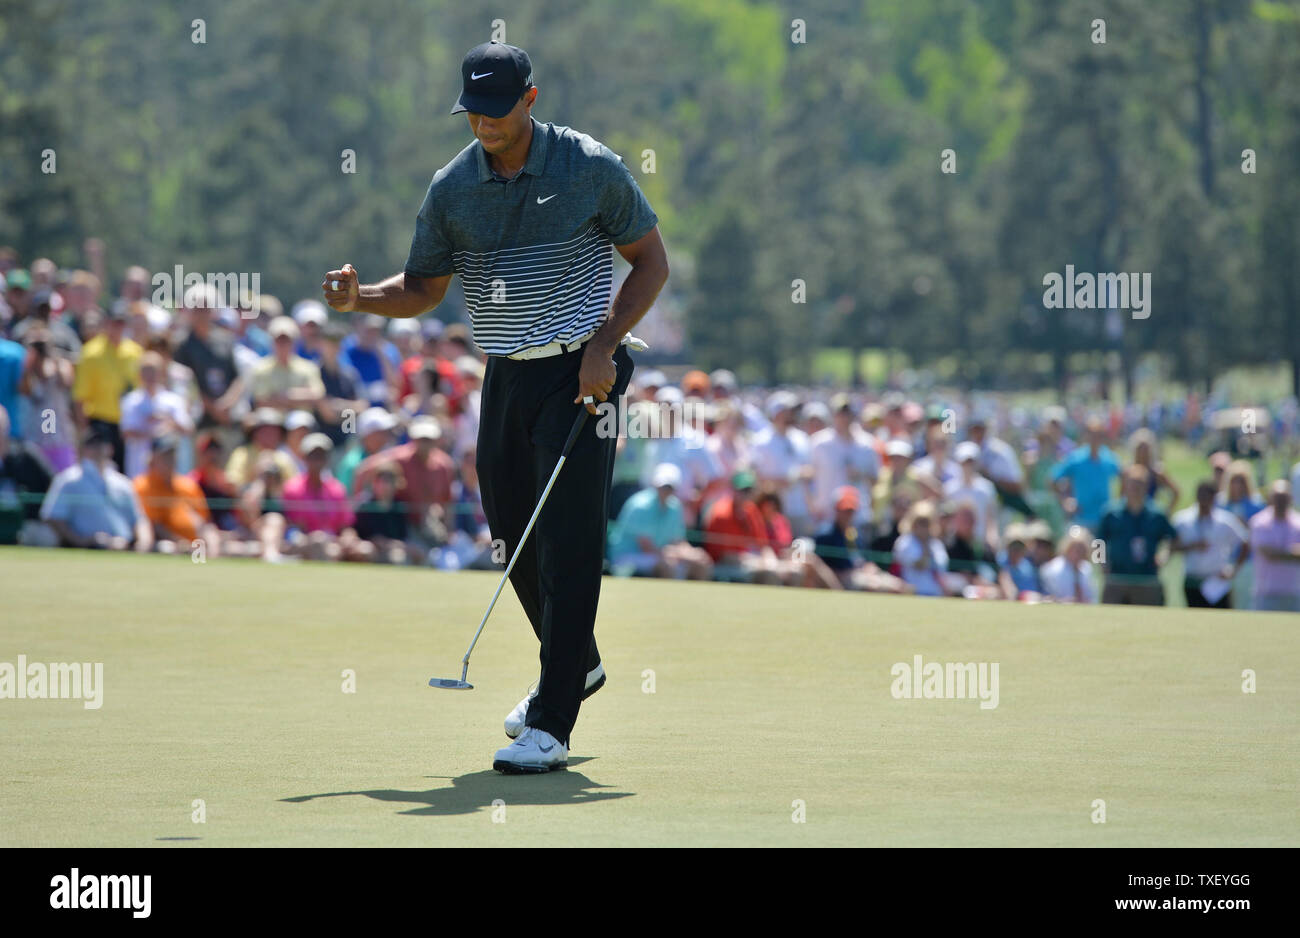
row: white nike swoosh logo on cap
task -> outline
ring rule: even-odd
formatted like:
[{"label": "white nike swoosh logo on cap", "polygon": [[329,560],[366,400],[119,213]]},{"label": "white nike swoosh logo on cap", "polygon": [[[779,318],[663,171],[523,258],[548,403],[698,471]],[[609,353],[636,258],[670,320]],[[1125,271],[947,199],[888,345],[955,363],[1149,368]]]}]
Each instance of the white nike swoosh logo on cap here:
[{"label": "white nike swoosh logo on cap", "polygon": [[471,80],[477,80],[489,76],[493,74],[493,72],[489,72],[481,74],[471,73]]},{"label": "white nike swoosh logo on cap", "polygon": [[551,199],[555,198],[557,194],[553,194],[545,198],[537,197],[537,204],[543,204]]}]

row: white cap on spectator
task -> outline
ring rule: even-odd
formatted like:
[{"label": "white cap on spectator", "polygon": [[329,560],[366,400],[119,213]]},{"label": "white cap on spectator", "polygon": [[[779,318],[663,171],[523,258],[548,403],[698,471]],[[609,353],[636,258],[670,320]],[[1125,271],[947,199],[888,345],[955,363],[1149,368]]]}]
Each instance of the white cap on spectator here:
[{"label": "white cap on spectator", "polygon": [[684,399],[683,393],[677,386],[667,385],[659,388],[656,393],[655,398],[657,403],[678,404],[683,403]]},{"label": "white cap on spectator", "polygon": [[436,441],[442,437],[442,429],[437,419],[431,416],[419,416],[411,421],[407,430],[408,436],[413,440],[423,439]]},{"label": "white cap on spectator", "polygon": [[401,336],[418,334],[420,331],[420,325],[417,319],[409,318],[394,318],[389,321],[388,330],[388,334],[392,337],[396,338]]},{"label": "white cap on spectator", "polygon": [[665,462],[657,465],[653,472],[652,483],[655,488],[667,486],[677,487],[681,485],[682,473],[677,465]]},{"label": "white cap on spectator", "polygon": [[268,326],[267,331],[272,339],[287,337],[296,341],[299,336],[299,328],[296,322],[289,316],[279,316],[272,320]]},{"label": "white cap on spectator", "polygon": [[638,381],[638,385],[643,388],[652,386],[657,388],[667,384],[668,382],[666,377],[662,371],[655,369],[651,369],[643,374]]},{"label": "white cap on spectator", "polygon": [[791,391],[775,391],[767,399],[765,407],[766,413],[769,418],[776,416],[780,411],[794,409],[799,403],[797,396]]},{"label": "white cap on spectator", "polygon": [[441,337],[445,330],[445,325],[441,320],[431,317],[422,321],[421,326],[422,333],[425,339],[436,339]]},{"label": "white cap on spectator", "polygon": [[294,410],[289,413],[285,419],[284,425],[287,432],[305,428],[313,429],[317,426],[317,422],[315,418],[310,412],[303,410]]},{"label": "white cap on spectator", "polygon": [[331,452],[333,449],[333,443],[327,435],[318,432],[307,435],[302,442],[301,447],[301,451],[304,456],[315,451]]},{"label": "white cap on spectator", "polygon": [[1049,423],[1055,422],[1063,424],[1066,422],[1067,414],[1065,408],[1058,405],[1050,405],[1043,410],[1043,418],[1044,422]]},{"label": "white cap on spectator", "polygon": [[980,449],[978,445],[972,441],[964,441],[958,444],[954,451],[954,458],[956,462],[963,463],[969,460],[976,461],[980,458]]},{"label": "white cap on spectator", "polygon": [[392,431],[396,425],[396,420],[385,408],[375,406],[369,408],[362,413],[358,420],[358,434],[363,437],[379,431]]},{"label": "white cap on spectator", "polygon": [[710,383],[713,388],[722,388],[729,391],[733,391],[737,388],[738,384],[737,378],[732,371],[725,369],[719,369],[714,371],[709,375]]},{"label": "white cap on spectator", "polygon": [[825,404],[820,401],[812,401],[805,405],[802,412],[804,418],[815,418],[819,419],[824,423],[829,423],[831,419],[830,409]]},{"label": "white cap on spectator", "polygon": [[899,439],[889,440],[886,446],[886,456],[899,456],[911,458],[913,454],[913,448],[909,441]]},{"label": "white cap on spectator", "polygon": [[215,288],[209,283],[196,283],[185,291],[183,301],[184,307],[188,309],[217,309],[219,305]]},{"label": "white cap on spectator", "polygon": [[304,299],[293,305],[291,313],[292,317],[300,326],[310,323],[314,323],[319,326],[324,326],[328,321],[328,312],[321,302],[311,299]]}]

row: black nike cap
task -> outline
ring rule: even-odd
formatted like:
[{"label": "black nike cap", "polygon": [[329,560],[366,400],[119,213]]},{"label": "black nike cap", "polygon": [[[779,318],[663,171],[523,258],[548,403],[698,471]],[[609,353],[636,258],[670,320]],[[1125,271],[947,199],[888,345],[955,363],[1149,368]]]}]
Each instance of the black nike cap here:
[{"label": "black nike cap", "polygon": [[532,86],[532,67],[528,55],[522,49],[493,40],[475,47],[467,53],[462,63],[463,91],[451,113],[469,112],[482,114],[494,119],[503,117],[511,111],[526,89]]}]

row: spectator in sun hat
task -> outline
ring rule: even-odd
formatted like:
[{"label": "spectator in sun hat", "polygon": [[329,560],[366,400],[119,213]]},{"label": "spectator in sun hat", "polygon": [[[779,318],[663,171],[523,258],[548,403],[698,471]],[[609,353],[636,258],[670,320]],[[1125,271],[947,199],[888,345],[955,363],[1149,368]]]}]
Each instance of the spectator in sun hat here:
[{"label": "spectator in sun hat", "polygon": [[687,543],[684,509],[675,492],[681,481],[681,470],[673,463],[660,463],[654,470],[651,486],[635,494],[624,504],[615,524],[610,546],[610,565],[614,573],[681,579],[708,579],[712,574],[712,561],[707,552]]},{"label": "spectator in sun hat", "polygon": [[226,476],[233,485],[242,486],[251,481],[254,469],[263,456],[269,457],[276,465],[282,478],[286,480],[296,475],[298,470],[293,457],[284,447],[285,434],[283,413],[273,408],[262,407],[256,410],[247,418],[248,442],[233,450],[226,467]]},{"label": "spectator in sun hat", "polygon": [[350,442],[334,468],[335,475],[349,492],[357,492],[358,488],[354,483],[354,476],[358,466],[364,461],[392,445],[393,433],[397,426],[396,418],[383,407],[369,407],[355,419],[355,438]]}]

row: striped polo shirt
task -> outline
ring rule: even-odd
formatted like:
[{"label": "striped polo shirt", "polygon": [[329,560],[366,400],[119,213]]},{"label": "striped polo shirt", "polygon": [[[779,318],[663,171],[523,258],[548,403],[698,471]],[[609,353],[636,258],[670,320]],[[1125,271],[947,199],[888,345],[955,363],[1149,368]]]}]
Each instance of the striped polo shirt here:
[{"label": "striped polo shirt", "polygon": [[509,182],[493,172],[480,143],[476,139],[434,176],[418,215],[405,273],[420,278],[460,275],[476,344],[489,354],[504,355],[557,340],[569,341],[587,336],[603,323],[610,307],[613,246],[632,243],[650,232],[659,221],[620,156],[584,133],[532,120],[533,134],[524,169]]}]

